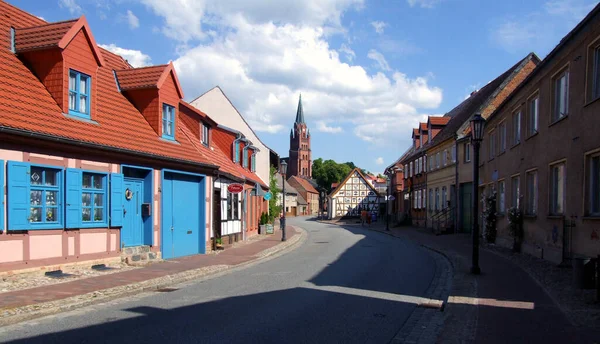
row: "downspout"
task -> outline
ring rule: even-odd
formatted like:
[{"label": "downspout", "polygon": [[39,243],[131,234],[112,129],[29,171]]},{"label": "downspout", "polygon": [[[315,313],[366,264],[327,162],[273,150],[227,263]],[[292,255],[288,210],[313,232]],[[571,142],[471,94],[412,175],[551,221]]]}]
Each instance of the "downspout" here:
[{"label": "downspout", "polygon": [[454,220],[454,233],[458,233],[459,219],[459,215],[458,217],[460,206],[461,207],[459,193],[460,195],[459,174],[459,165],[460,161],[458,152],[459,150],[459,143],[455,136],[455,148],[456,150],[455,155],[456,159],[455,166],[455,202],[456,206],[454,212],[455,219]]}]

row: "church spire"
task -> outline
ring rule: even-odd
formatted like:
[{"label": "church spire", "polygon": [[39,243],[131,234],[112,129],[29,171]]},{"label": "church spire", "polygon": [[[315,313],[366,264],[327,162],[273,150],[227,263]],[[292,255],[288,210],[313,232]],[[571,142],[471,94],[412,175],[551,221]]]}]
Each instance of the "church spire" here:
[{"label": "church spire", "polygon": [[299,101],[298,105],[296,118],[295,123],[299,123],[303,124],[305,123],[304,118],[303,108],[302,105],[301,95],[300,93]]}]

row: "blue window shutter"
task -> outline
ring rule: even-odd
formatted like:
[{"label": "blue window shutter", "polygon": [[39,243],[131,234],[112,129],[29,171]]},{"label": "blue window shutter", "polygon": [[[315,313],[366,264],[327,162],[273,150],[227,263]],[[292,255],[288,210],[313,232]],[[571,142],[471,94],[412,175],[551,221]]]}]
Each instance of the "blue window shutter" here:
[{"label": "blue window shutter", "polygon": [[124,206],[123,202],[124,196],[124,176],[125,175],[121,174],[114,173],[110,175],[110,186],[111,184],[110,193],[110,227],[119,227],[123,226],[123,212]]},{"label": "blue window shutter", "polygon": [[70,168],[66,170],[66,219],[65,223],[67,228],[79,228],[81,225],[82,212],[81,208],[82,198],[82,171],[78,169],[72,169]]},{"label": "blue window shutter", "polygon": [[27,163],[9,161],[7,169],[8,201],[7,213],[9,230],[27,230],[30,226],[29,217],[30,195],[30,183],[29,179],[30,173],[30,165]]},{"label": "blue window shutter", "polygon": [[240,152],[239,151],[240,145],[239,141],[236,141],[235,144],[235,158],[234,162],[236,162],[236,163],[240,161],[239,156]]},{"label": "blue window shutter", "polygon": [[4,230],[4,208],[5,204],[4,199],[4,161],[0,159],[0,232]]},{"label": "blue window shutter", "polygon": [[243,167],[246,168],[248,167],[248,156],[246,147],[244,147],[242,154],[243,152]]}]

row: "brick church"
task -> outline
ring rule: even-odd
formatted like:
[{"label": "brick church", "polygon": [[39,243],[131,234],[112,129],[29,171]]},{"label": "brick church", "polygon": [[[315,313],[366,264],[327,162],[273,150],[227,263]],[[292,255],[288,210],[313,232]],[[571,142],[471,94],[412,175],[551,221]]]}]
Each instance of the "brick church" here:
[{"label": "brick church", "polygon": [[310,131],[307,127],[304,117],[302,102],[301,96],[300,95],[296,117],[293,127],[290,132],[290,145],[288,162],[287,177],[295,176],[303,178],[310,179],[312,175],[311,141]]}]

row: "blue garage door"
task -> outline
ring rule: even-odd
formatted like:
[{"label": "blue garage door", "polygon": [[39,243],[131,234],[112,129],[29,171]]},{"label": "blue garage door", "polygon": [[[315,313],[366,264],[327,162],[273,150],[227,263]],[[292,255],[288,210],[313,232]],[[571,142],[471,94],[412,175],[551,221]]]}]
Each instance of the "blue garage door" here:
[{"label": "blue garage door", "polygon": [[167,259],[191,255],[205,252],[206,233],[205,222],[204,190],[205,185],[203,177],[164,171],[162,194],[163,203],[162,210],[162,258]]}]

